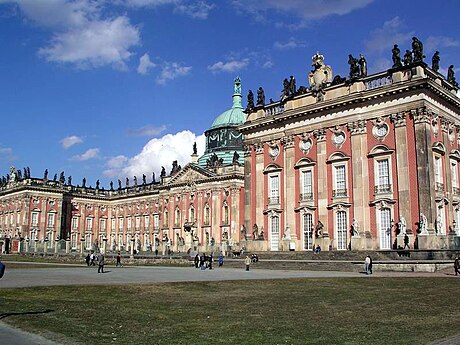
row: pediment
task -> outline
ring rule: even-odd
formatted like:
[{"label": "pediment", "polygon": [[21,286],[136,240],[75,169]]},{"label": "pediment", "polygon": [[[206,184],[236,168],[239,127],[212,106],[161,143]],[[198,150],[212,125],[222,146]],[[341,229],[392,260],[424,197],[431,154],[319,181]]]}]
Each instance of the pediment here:
[{"label": "pediment", "polygon": [[216,175],[211,171],[202,168],[195,164],[190,163],[183,168],[167,182],[168,185],[175,184],[183,184],[183,183],[187,184],[214,176]]}]

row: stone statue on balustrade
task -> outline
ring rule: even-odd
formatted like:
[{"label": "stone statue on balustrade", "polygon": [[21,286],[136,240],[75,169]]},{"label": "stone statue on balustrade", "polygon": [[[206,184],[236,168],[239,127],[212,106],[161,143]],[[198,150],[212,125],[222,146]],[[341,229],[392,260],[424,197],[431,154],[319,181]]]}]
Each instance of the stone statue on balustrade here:
[{"label": "stone statue on balustrade", "polygon": [[413,37],[412,40],[412,45],[413,61],[414,63],[424,61],[422,60],[426,57],[423,54],[423,45],[420,40],[419,40],[415,37]]},{"label": "stone statue on balustrade", "polygon": [[236,152],[238,151],[234,151],[232,162],[232,164],[239,164],[239,157],[240,157],[238,153]]},{"label": "stone statue on balustrade", "polygon": [[113,191],[114,190],[113,185],[113,181],[110,181],[110,190]]},{"label": "stone statue on balustrade", "polygon": [[126,188],[130,187],[129,186],[129,179],[130,178],[126,177],[125,184]]},{"label": "stone statue on balustrade", "polygon": [[360,76],[360,70],[358,62],[358,59],[354,58],[350,53],[349,55],[348,64],[350,65],[349,76],[350,80],[355,80],[359,78]]},{"label": "stone statue on balustrade", "polygon": [[97,179],[96,184],[96,189],[99,189],[100,185],[100,181],[101,180]]},{"label": "stone statue on balustrade", "polygon": [[257,92],[257,101],[256,105],[259,106],[264,106],[265,104],[265,96],[264,91],[262,87],[259,87],[258,91]]},{"label": "stone statue on balustrade", "polygon": [[252,111],[253,108],[254,110],[254,95],[252,91],[253,90],[249,90],[248,92],[247,99],[247,104],[246,111],[248,112]]},{"label": "stone statue on balustrade", "polygon": [[322,222],[320,221],[318,221],[318,223],[315,228],[315,237],[318,238],[322,237],[323,233],[323,230],[324,226]]},{"label": "stone statue on balustrade", "polygon": [[48,180],[48,169],[45,169],[44,173],[43,180],[46,180],[44,181]]},{"label": "stone statue on balustrade", "polygon": [[142,184],[145,185],[146,185],[146,176],[144,173],[142,176]]},{"label": "stone statue on balustrade", "polygon": [[137,176],[134,176],[133,180],[134,182],[134,186],[137,186]]},{"label": "stone statue on balustrade", "polygon": [[458,87],[458,83],[456,81],[454,69],[454,65],[450,65],[448,69],[447,80],[450,83],[455,87]]},{"label": "stone statue on balustrade", "polygon": [[359,224],[357,220],[355,219],[353,219],[351,226],[350,232],[352,237],[354,236],[358,236],[359,234]]},{"label": "stone statue on balustrade", "polygon": [[67,183],[70,187],[72,184],[72,176],[69,176],[67,179]]},{"label": "stone statue on balustrade", "polygon": [[440,65],[439,67],[440,59],[439,51],[436,51],[433,56],[432,59],[432,70],[436,72],[438,72]]},{"label": "stone statue on balustrade", "polygon": [[424,234],[424,235],[428,234],[427,225],[428,227],[427,220],[426,216],[422,213],[420,213],[420,217],[418,227],[418,231],[420,234]]},{"label": "stone statue on balustrade", "polygon": [[289,95],[293,96],[295,95],[297,90],[296,89],[296,81],[293,75],[290,76],[289,85]]},{"label": "stone statue on balustrade", "polygon": [[404,66],[407,66],[413,63],[413,61],[412,52],[410,50],[406,50],[406,51],[403,58]]},{"label": "stone statue on balustrade", "polygon": [[85,176],[82,180],[82,187],[85,188],[86,188],[86,180]]},{"label": "stone statue on balustrade", "polygon": [[365,58],[361,53],[358,62],[360,69],[360,76],[361,78],[365,78],[367,75],[367,62]]},{"label": "stone statue on balustrade", "polygon": [[405,218],[401,216],[399,221],[397,225],[397,235],[401,235],[406,234],[407,230],[407,226]]},{"label": "stone statue on balustrade", "polygon": [[197,147],[196,142],[194,142],[193,147],[193,154],[196,155],[197,153]]},{"label": "stone statue on balustrade", "polygon": [[122,188],[122,183],[120,179],[118,179],[117,183],[118,181],[118,190],[121,190]]},{"label": "stone statue on balustrade", "polygon": [[392,58],[393,64],[392,68],[397,68],[402,67],[400,54],[400,50],[397,44],[395,44],[392,50]]},{"label": "stone statue on balustrade", "polygon": [[166,176],[166,172],[164,166],[162,166],[161,173],[160,172],[160,177],[165,177]]}]

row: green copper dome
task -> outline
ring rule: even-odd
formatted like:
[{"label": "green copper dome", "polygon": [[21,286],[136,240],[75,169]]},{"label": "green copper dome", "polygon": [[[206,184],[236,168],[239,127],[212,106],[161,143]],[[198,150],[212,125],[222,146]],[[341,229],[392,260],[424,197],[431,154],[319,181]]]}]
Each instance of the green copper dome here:
[{"label": "green copper dome", "polygon": [[214,121],[210,128],[211,129],[235,125],[239,125],[244,123],[246,119],[246,115],[243,111],[242,101],[241,86],[241,81],[239,77],[236,77],[234,86],[233,103],[232,108],[224,112],[217,117]]},{"label": "green copper dome", "polygon": [[224,112],[217,117],[210,128],[205,132],[206,140],[206,148],[204,154],[198,158],[198,165],[203,168],[218,165],[230,165],[236,162],[241,165],[243,158],[243,136],[238,130],[238,126],[242,124],[246,121],[246,115],[243,111],[241,88],[241,81],[238,76],[234,82],[233,104],[231,109]]}]

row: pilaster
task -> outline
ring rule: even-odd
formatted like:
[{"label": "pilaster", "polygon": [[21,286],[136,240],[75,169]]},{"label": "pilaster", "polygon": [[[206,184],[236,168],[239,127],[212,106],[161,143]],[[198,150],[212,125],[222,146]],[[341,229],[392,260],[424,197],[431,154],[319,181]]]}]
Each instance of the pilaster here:
[{"label": "pilaster", "polygon": [[352,168],[353,194],[353,217],[359,223],[359,228],[363,231],[370,231],[371,229],[370,225],[369,192],[369,173],[367,157],[368,148],[367,141],[367,129],[365,120],[359,120],[346,125],[351,134]]},{"label": "pilaster", "polygon": [[329,237],[328,210],[327,208],[328,204],[328,189],[327,166],[326,162],[327,160],[326,129],[318,129],[313,132],[314,137],[316,138],[317,146],[317,175],[318,203],[318,219],[323,225],[323,236]]},{"label": "pilaster", "polygon": [[281,142],[284,149],[284,167],[283,171],[284,177],[284,229],[282,229],[281,237],[283,238],[286,228],[292,229],[290,231],[291,240],[294,241],[301,237],[299,232],[301,227],[295,223],[296,218],[294,208],[295,210],[296,201],[298,197],[295,190],[295,176],[294,171],[295,161],[294,138],[292,135],[283,137]]},{"label": "pilaster", "polygon": [[[253,194],[252,187],[252,154],[253,150],[252,149],[252,145],[244,145],[244,172],[245,170],[244,179],[244,222],[246,229],[250,229],[252,221],[252,192]],[[240,229],[238,229],[238,240],[241,236]]]},{"label": "pilaster", "polygon": [[[256,174],[255,172],[256,184],[255,192],[256,198],[256,213],[255,222],[259,228],[264,225],[263,218],[263,212],[266,201],[267,196],[264,192],[264,176],[263,172],[264,166],[264,143],[259,143],[255,145],[256,161]],[[246,227],[247,231],[251,232],[252,227],[252,223],[249,227]]]}]

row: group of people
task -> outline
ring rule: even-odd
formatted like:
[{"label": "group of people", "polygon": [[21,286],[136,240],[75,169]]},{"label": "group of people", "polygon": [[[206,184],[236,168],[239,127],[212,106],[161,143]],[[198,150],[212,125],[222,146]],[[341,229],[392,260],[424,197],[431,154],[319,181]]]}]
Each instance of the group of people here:
[{"label": "group of people", "polygon": [[[90,253],[89,252],[85,258],[85,261],[88,267],[91,266],[96,266],[96,261],[98,265],[98,273],[104,273],[105,257],[103,253],[101,253],[98,255],[93,252]],[[120,252],[118,252],[117,259],[117,267],[122,266],[121,263],[121,257]]]},{"label": "group of people", "polygon": [[[199,268],[202,270],[206,270],[207,268],[212,271],[213,267],[213,264],[214,260],[212,252],[210,256],[209,256],[204,253],[200,256],[198,252],[194,258],[194,262],[195,268]],[[222,253],[221,253],[218,258],[218,266],[222,268],[224,261],[224,257]]]}]

